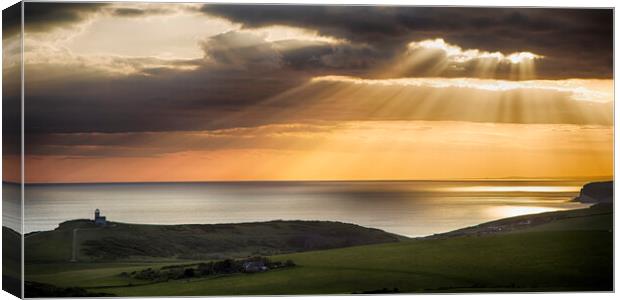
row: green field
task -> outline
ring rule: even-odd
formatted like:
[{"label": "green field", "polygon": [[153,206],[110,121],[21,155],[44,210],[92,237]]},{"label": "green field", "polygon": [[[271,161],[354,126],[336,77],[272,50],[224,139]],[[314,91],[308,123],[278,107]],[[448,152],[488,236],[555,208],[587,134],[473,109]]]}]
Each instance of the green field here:
[{"label": "green field", "polygon": [[154,283],[120,276],[119,273],[188,262],[184,260],[129,263],[39,263],[26,265],[27,280],[68,287],[73,286],[84,287],[90,292],[110,293],[121,296],[301,294],[370,292],[383,289],[397,289],[401,292],[527,291],[608,291],[613,289],[613,221],[611,205],[574,212],[560,212],[549,222],[501,234],[475,234],[457,237],[409,240],[398,242],[272,256],[273,261],[291,259],[296,263],[296,267],[253,274],[222,275]]}]

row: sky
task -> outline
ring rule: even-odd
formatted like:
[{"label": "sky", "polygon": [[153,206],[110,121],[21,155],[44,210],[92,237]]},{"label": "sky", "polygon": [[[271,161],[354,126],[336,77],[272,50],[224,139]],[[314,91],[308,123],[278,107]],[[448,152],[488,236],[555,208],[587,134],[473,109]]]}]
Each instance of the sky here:
[{"label": "sky", "polygon": [[[613,11],[608,9],[477,8],[437,7],[170,4],[122,3],[25,3],[24,54],[25,86],[25,177],[27,182],[108,182],[266,180],[365,180],[606,177],[613,175]],[[18,72],[20,34],[17,27],[3,26],[3,73]],[[18,81],[5,80],[5,97],[18,92]]]}]

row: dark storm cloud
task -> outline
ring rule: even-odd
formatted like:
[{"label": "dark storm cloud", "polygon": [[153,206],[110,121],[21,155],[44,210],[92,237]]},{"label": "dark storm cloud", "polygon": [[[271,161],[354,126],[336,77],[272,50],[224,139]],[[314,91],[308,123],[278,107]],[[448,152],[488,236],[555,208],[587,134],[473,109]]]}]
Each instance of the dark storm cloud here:
[{"label": "dark storm cloud", "polygon": [[17,3],[7,8],[2,11],[2,23],[3,39],[5,39],[12,35],[17,34],[21,32],[21,3]]},{"label": "dark storm cloud", "polygon": [[[161,8],[142,8],[128,7],[114,8],[108,3],[65,3],[43,2],[26,2],[24,6],[24,23],[26,26],[25,30],[29,32],[44,32],[53,30],[59,28],[64,28],[77,25],[98,13],[104,13],[122,17],[138,17],[156,14],[166,14],[168,10]],[[16,28],[12,27],[9,33],[17,33]]]},{"label": "dark storm cloud", "polygon": [[247,29],[273,25],[285,25],[313,29],[324,35],[339,37],[355,42],[366,43],[386,53],[394,54],[402,51],[408,42],[428,38],[443,38],[450,43],[470,48],[508,53],[520,51],[529,51],[546,56],[539,69],[539,76],[550,78],[589,77],[610,78],[612,74],[613,11],[609,9],[468,8],[410,7],[347,6],[231,5],[205,5],[200,9],[204,13],[225,18],[243,24]]},{"label": "dark storm cloud", "polygon": [[25,30],[32,32],[48,31],[60,27],[75,25],[85,20],[93,14],[98,12],[108,5],[103,3],[51,3],[53,2],[31,3],[26,2],[24,6],[24,16]]},{"label": "dark storm cloud", "polygon": [[[268,72],[260,70],[234,70],[221,68],[217,66],[211,66],[193,71],[157,70],[148,75],[136,74],[118,78],[92,74],[87,70],[72,69],[72,74],[64,74],[50,80],[44,70],[31,67],[25,71],[33,75],[27,77],[26,82],[28,97],[26,131],[34,133],[39,132],[51,133],[56,132],[114,132],[184,130],[212,128],[221,126],[221,116],[250,108],[263,100],[303,83],[305,79],[297,75],[284,72]],[[226,121],[227,126],[253,126],[262,120],[239,118]]]},{"label": "dark storm cloud", "polygon": [[297,41],[279,42],[283,47],[291,49],[283,52],[284,59],[288,67],[299,70],[320,70],[323,72],[332,72],[351,73],[368,72],[373,67],[386,60],[385,55],[373,48],[366,45],[347,44],[345,43],[340,44],[318,43],[295,46]]},{"label": "dark storm cloud", "polygon": [[126,17],[139,17],[147,15],[150,15],[165,14],[170,12],[171,11],[166,9],[160,8],[117,8],[112,10],[112,14],[117,16]]},{"label": "dark storm cloud", "polygon": [[[334,72],[344,75],[354,75],[367,68],[379,54],[363,46],[347,44],[332,44],[325,42],[292,40],[271,42],[256,34],[232,31],[211,37],[203,43],[205,60],[183,60],[166,62],[167,66],[138,69],[143,65],[163,64],[152,58],[116,58],[110,61],[112,67],[129,67],[140,70],[137,74],[125,76],[113,76],[79,65],[26,65],[28,97],[26,131],[34,133],[101,132],[160,131],[175,130],[198,130],[262,125],[266,122],[265,116],[293,103],[303,104],[302,99],[292,98],[286,104],[282,101],[256,107],[270,98],[306,83],[310,78]],[[221,116],[250,110],[260,110],[264,117],[250,118],[246,117],[234,118]],[[174,68],[185,66],[198,67],[191,71],[179,71]]]},{"label": "dark storm cloud", "polygon": [[271,70],[278,69],[320,72],[318,73],[335,72],[350,74],[360,70],[367,70],[377,62],[386,59],[383,55],[369,46],[346,43],[331,43],[322,41],[292,40],[284,40],[272,42],[266,41],[261,35],[248,32],[230,31],[212,37],[201,43],[206,57],[220,64],[236,69],[242,69]]},{"label": "dark storm cloud", "polygon": [[21,153],[21,73],[19,68],[21,56],[19,54],[20,48],[11,49],[9,38],[9,36],[21,32],[21,3],[17,3],[9,7],[2,11],[3,49],[2,90],[2,140],[3,154],[7,159],[9,154],[16,155]]},{"label": "dark storm cloud", "polygon": [[[295,71],[286,70],[246,69],[241,70],[222,68],[218,65],[207,65],[195,71],[163,71],[153,75],[133,75],[120,78],[91,77],[76,71],[72,78],[62,77],[52,81],[43,81],[45,72],[31,72],[40,76],[27,76],[26,132],[34,133],[121,132],[208,130],[316,120],[331,121],[375,120],[449,120],[483,122],[522,123],[611,124],[607,113],[610,105],[574,100],[565,92],[488,91],[457,88],[412,87],[404,90],[399,86],[375,88],[336,82],[319,82],[307,83],[309,78]],[[514,112],[501,118],[481,113],[473,116],[461,112],[472,104],[490,109],[495,106]],[[546,108],[545,113],[537,113],[535,119],[525,118],[530,115],[519,111],[534,111]],[[379,112],[390,101],[388,114]],[[473,93],[479,100],[463,98]],[[436,107],[432,111],[416,109],[422,107]],[[406,101],[393,99],[394,95],[401,95]],[[582,117],[587,115],[598,116],[593,119]],[[340,95],[334,100],[333,95]]]},{"label": "dark storm cloud", "polygon": [[120,9],[115,9],[113,12],[115,15],[124,16],[134,17],[141,16],[145,15],[147,13],[146,11],[142,9],[130,8],[118,8]]},{"label": "dark storm cloud", "polygon": [[261,36],[249,33],[231,31],[229,32],[217,35],[211,38],[202,45],[206,56],[220,63],[234,68],[247,69],[271,69],[279,68],[281,64],[281,56],[279,52],[272,43],[267,43]]}]

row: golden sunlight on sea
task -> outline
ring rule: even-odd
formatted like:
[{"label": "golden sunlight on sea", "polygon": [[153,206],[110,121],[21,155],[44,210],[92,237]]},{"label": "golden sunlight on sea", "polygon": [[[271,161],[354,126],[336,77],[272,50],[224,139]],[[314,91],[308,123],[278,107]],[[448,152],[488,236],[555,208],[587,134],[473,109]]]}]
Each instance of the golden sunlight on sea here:
[{"label": "golden sunlight on sea", "polygon": [[488,218],[494,220],[523,215],[540,213],[561,210],[556,207],[534,206],[523,206],[506,205],[502,206],[498,206],[490,207],[486,210],[486,214],[488,214]]}]

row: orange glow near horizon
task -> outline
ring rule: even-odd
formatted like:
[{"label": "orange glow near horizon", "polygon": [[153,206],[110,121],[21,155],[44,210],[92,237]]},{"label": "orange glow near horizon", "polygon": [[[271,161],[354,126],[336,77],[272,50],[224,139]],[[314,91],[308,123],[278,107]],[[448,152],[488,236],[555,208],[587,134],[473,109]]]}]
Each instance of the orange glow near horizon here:
[{"label": "orange glow near horizon", "polygon": [[[145,145],[144,157],[102,157],[28,156],[26,160],[26,182],[112,182],[135,181],[208,181],[263,180],[389,180],[479,178],[535,178],[600,177],[613,175],[613,142],[612,129],[608,127],[584,127],[576,125],[537,125],[423,121],[379,121],[375,122],[352,122],[318,128],[300,129],[294,126],[272,126],[213,134],[196,132],[190,134],[195,138],[208,138],[207,142],[194,140],[193,144],[206,144],[216,148],[210,149],[182,150],[168,149],[168,153],[149,155],[146,149],[164,148],[179,136],[171,135],[151,136],[152,144]],[[190,137],[180,137],[191,143]]]}]

